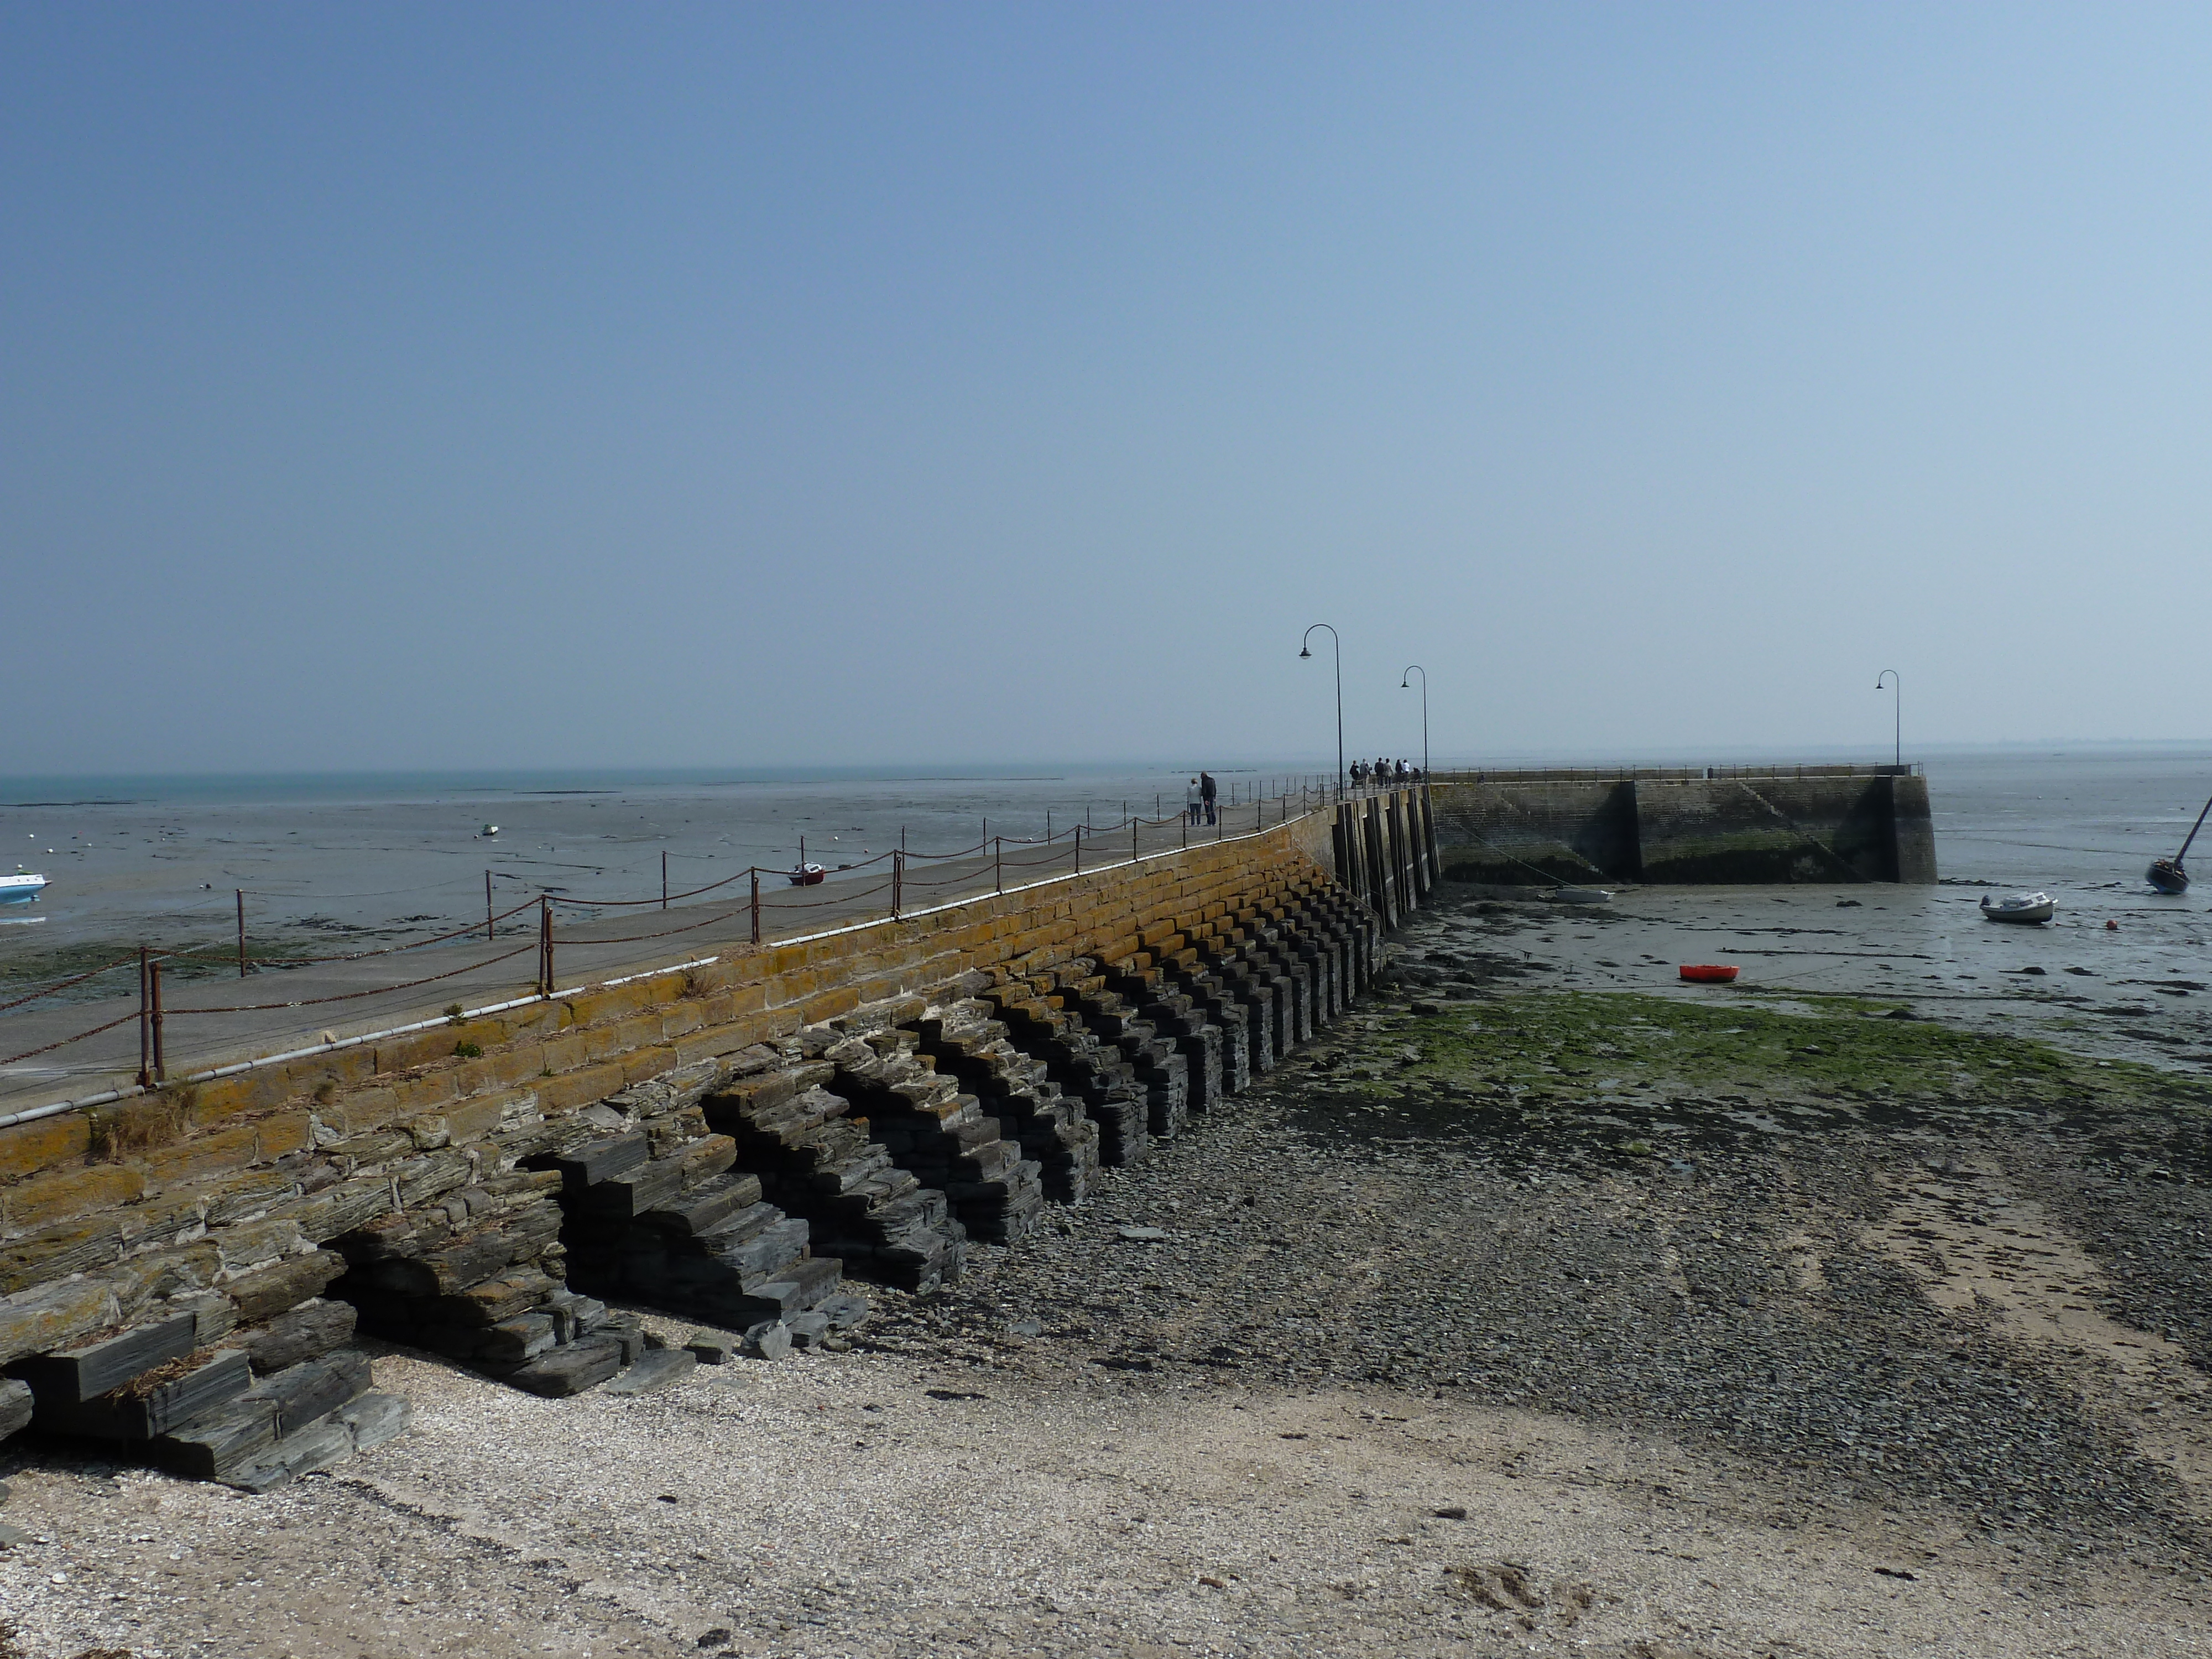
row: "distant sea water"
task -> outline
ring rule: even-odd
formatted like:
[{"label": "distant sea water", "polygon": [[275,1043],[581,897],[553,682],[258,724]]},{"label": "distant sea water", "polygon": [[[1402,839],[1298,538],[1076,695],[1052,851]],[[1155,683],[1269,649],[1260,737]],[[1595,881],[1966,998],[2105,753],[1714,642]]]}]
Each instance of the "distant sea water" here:
[{"label": "distant sea water", "polygon": [[[988,835],[1014,842],[1071,828],[1181,811],[1189,771],[1033,767],[1006,771],[625,772],[610,769],[487,775],[370,774],[273,776],[0,778],[0,873],[21,865],[51,880],[37,904],[0,907],[0,975],[82,946],[146,942],[172,946],[229,936],[243,890],[249,939],[275,943],[346,935],[385,940],[427,936],[483,915],[487,873],[501,910],[543,890],[576,899],[636,899],[659,894],[665,853],[670,888],[678,894],[757,866],[787,870],[804,855],[833,871],[904,844],[919,853],[972,849]],[[1212,768],[1226,799],[1326,779],[1288,768]]]},{"label": "distant sea water", "polygon": [[[21,863],[52,881],[38,905],[0,908],[0,973],[23,971],[76,947],[137,942],[177,945],[228,936],[242,889],[251,939],[421,938],[483,915],[487,871],[501,908],[543,889],[578,899],[644,897],[659,893],[664,852],[678,892],[758,866],[781,870],[805,855],[834,869],[906,843],[917,851],[955,851],[992,836],[1039,836],[1084,819],[1105,825],[1130,811],[1170,814],[1180,809],[1188,769],[1030,768],[1006,771],[626,772],[610,770],[464,775],[425,774],[0,779],[0,872]],[[1948,878],[2051,890],[2063,902],[2139,889],[2149,860],[2174,850],[2212,787],[2212,746],[2113,745],[1942,750],[1926,759],[1942,872]],[[1325,776],[1290,765],[1215,769],[1226,793],[1326,781]],[[2206,840],[2202,866],[2212,878],[2212,839]]]}]

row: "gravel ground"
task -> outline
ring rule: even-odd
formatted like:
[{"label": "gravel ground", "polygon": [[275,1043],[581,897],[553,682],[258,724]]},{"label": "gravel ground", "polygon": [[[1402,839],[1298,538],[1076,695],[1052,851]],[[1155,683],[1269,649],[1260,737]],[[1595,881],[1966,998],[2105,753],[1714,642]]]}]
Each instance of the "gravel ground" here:
[{"label": "gravel ground", "polygon": [[[1925,1057],[1883,1011],[1747,999],[1738,1073],[1685,1081],[1630,1050],[1706,1015],[1621,963],[1625,921],[1561,925],[1556,913],[1467,902],[1422,919],[1401,943],[1421,985],[1381,996],[1255,1091],[1012,1249],[988,1249],[961,1287],[922,1302],[885,1292],[855,1352],[706,1369],[661,1395],[538,1401],[398,1350],[379,1358],[377,1383],[416,1402],[416,1430],[333,1473],[259,1500],[19,1443],[4,1519],[38,1540],[0,1553],[0,1607],[40,1659],[106,1645],[153,1655],[1590,1653],[1659,1659],[1875,1654],[2162,1655],[2212,1651],[2212,1426],[2206,1421],[2212,1225],[2189,1071],[2114,1073],[2108,1090],[2021,1049],[1957,1050],[1941,1078],[1887,1076],[1901,1053]],[[1863,1038],[1846,1088],[1831,1065],[1750,1054],[1779,1009],[1832,1049]],[[1539,1011],[1542,1052],[1512,1046]]]}]

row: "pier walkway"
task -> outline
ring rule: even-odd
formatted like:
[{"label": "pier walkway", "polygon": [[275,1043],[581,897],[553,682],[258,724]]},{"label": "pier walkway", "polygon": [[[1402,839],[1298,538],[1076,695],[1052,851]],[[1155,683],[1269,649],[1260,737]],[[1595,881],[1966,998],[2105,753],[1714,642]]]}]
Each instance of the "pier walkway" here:
[{"label": "pier walkway", "polygon": [[[1191,826],[1181,816],[1069,830],[1047,842],[1003,838],[963,854],[884,854],[859,869],[830,872],[818,885],[793,886],[783,871],[751,871],[670,900],[592,901],[532,897],[495,921],[437,940],[294,966],[258,965],[248,974],[163,975],[161,1026],[161,1073],[171,1083],[321,1047],[351,1044],[439,1020],[456,1005],[471,1015],[647,974],[704,963],[729,952],[826,935],[1182,852],[1191,844],[1239,840],[1323,809],[1316,793],[1302,793],[1221,805],[1217,824]],[[130,963],[104,976],[134,988],[130,994],[88,1000],[31,1000],[0,1011],[0,1127],[45,1105],[81,1103],[134,1087],[153,1036]],[[221,945],[181,953],[199,965],[223,960]],[[550,917],[550,986],[540,929]]]}]

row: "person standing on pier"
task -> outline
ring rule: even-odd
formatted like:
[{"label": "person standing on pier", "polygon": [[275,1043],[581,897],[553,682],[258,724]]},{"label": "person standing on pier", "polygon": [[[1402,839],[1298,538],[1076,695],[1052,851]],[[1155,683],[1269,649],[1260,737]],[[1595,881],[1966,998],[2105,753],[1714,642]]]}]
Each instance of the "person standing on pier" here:
[{"label": "person standing on pier", "polygon": [[1200,781],[1206,823],[1210,825],[1217,823],[1218,784],[1208,771],[1201,770]]},{"label": "person standing on pier", "polygon": [[1194,826],[1200,823],[1203,805],[1203,799],[1199,777],[1194,776],[1189,779],[1186,798],[1186,809],[1188,823]]}]

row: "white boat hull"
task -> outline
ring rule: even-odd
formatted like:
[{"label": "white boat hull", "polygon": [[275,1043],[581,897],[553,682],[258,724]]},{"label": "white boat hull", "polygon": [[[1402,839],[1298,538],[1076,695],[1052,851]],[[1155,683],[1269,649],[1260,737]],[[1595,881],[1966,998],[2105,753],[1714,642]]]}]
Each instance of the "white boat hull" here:
[{"label": "white boat hull", "polygon": [[2055,911],[2055,902],[2048,894],[2039,893],[2010,896],[1994,904],[1984,896],[1979,906],[1984,917],[1988,921],[2026,924],[2047,923],[2052,920]]},{"label": "white boat hull", "polygon": [[20,874],[0,877],[0,904],[25,903],[35,901],[47,884],[47,878],[41,874]]}]

